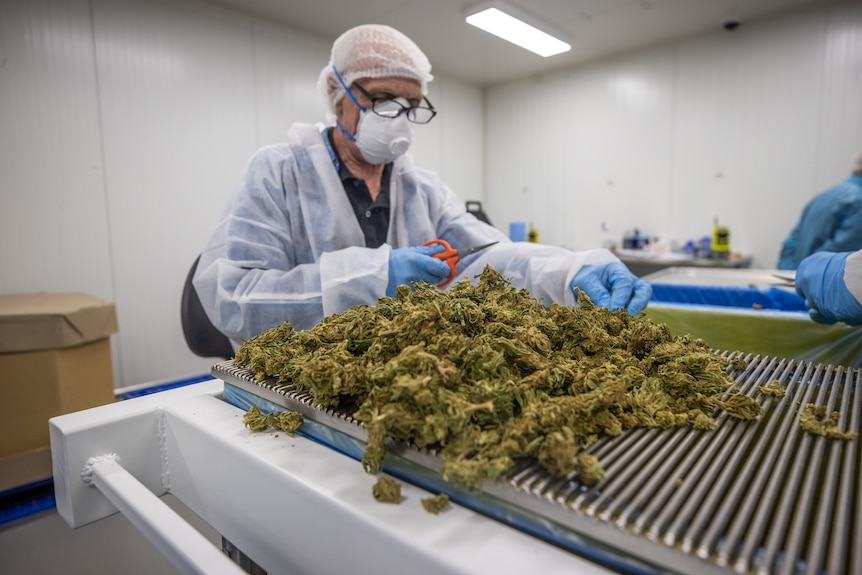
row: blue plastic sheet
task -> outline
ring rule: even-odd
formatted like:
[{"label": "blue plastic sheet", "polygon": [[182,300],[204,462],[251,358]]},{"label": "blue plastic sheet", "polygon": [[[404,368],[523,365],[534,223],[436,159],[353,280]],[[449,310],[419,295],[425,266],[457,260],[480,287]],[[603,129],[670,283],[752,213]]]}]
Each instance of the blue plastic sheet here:
[{"label": "blue plastic sheet", "polygon": [[784,288],[774,287],[763,288],[759,287],[717,286],[701,285],[688,285],[665,283],[652,283],[653,293],[651,302],[683,304],[712,305],[725,307],[755,309],[769,309],[785,311],[807,311],[804,299],[793,291]]},{"label": "blue plastic sheet", "polygon": [[862,328],[840,324],[819,324],[810,319],[804,301],[792,287],[764,286],[764,278],[751,271],[751,285],[703,285],[689,282],[695,279],[743,282],[746,276],[715,275],[702,277],[681,271],[675,275],[681,283],[657,279],[652,282],[653,296],[645,312],[650,319],[667,325],[674,336],[690,335],[705,340],[712,348],[768,356],[852,367],[862,366]]}]

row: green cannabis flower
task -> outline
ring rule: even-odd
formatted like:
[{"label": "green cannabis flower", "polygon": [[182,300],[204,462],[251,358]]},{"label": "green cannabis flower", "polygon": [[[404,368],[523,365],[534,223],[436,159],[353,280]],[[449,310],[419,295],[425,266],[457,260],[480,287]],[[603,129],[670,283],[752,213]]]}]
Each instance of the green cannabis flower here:
[{"label": "green cannabis flower", "polygon": [[252,405],[251,407],[243,417],[243,424],[251,430],[258,432],[266,430],[269,426],[267,415],[263,414],[257,405]]},{"label": "green cannabis flower", "polygon": [[755,419],[762,410],[756,401],[731,390],[730,362],[713,353],[702,339],[671,336],[667,325],[594,305],[584,293],[578,293],[578,306],[544,305],[525,290],[518,290],[492,268],[486,267],[475,286],[464,279],[446,292],[423,282],[397,288],[395,298],[381,298],[376,306],[361,305],[328,317],[310,330],[296,331],[287,323],[264,332],[242,344],[233,362],[250,370],[260,379],[276,376],[280,383],[292,382],[299,391],[307,391],[319,406],[337,408],[359,420],[369,434],[361,463],[368,473],[379,473],[386,450],[385,440],[393,438],[440,450],[444,479],[474,488],[507,472],[519,458],[534,457],[553,477],[572,477],[593,486],[605,475],[597,459],[583,451],[598,439],[638,427],[669,427],[690,425],[698,429],[711,429],[720,410],[740,419]]},{"label": "green cannabis flower", "polygon": [[438,514],[445,509],[449,505],[450,501],[449,497],[445,493],[441,493],[434,496],[426,498],[422,498],[420,501],[424,509],[430,513]]},{"label": "green cannabis flower", "polygon": [[800,425],[805,431],[830,438],[847,440],[852,439],[856,436],[856,432],[843,432],[838,426],[839,413],[835,411],[827,415],[827,410],[826,406],[818,406],[809,402],[804,407],[800,415]]},{"label": "green cannabis flower", "polygon": [[747,362],[743,359],[738,357],[731,360],[730,365],[732,369],[736,371],[740,371],[745,370],[748,366]]},{"label": "green cannabis flower", "polygon": [[257,405],[253,405],[243,417],[243,421],[246,426],[253,431],[263,431],[270,427],[287,432],[292,437],[303,423],[302,416],[298,413],[287,411],[276,413],[263,414]]},{"label": "green cannabis flower", "polygon": [[400,504],[401,500],[401,485],[393,479],[386,475],[382,475],[372,488],[373,497],[378,501],[382,502]]},{"label": "green cannabis flower", "polygon": [[765,395],[777,397],[784,397],[786,393],[785,389],[778,380],[772,380],[768,385],[764,386],[760,386],[758,389],[760,393]]}]

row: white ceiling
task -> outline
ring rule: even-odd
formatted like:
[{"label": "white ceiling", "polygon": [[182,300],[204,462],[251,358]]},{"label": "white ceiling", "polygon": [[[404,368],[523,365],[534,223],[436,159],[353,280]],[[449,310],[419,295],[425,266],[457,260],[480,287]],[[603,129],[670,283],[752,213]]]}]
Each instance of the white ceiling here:
[{"label": "white ceiling", "polygon": [[747,33],[746,25],[760,19],[810,6],[837,3],[831,0],[508,0],[509,3],[550,23],[566,35],[572,51],[547,58],[540,57],[468,25],[464,20],[464,7],[476,4],[476,0],[209,0],[224,5],[332,39],[350,27],[366,23],[388,24],[400,30],[413,39],[428,56],[434,71],[471,83],[485,86],[542,73],[554,69],[698,35],[722,30],[722,24],[728,20],[738,20],[742,25],[733,34]]}]

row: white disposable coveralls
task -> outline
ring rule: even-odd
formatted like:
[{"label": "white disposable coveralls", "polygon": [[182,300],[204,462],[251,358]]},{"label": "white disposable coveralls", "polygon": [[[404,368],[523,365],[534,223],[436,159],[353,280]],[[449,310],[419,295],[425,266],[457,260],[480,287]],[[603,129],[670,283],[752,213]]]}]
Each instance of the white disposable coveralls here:
[{"label": "white disposable coveralls", "polygon": [[216,327],[228,336],[234,346],[263,331],[287,321],[297,329],[309,329],[328,315],[342,312],[358,304],[375,305],[387,288],[390,249],[420,245],[435,238],[446,240],[456,250],[498,241],[497,245],[463,259],[452,283],[479,275],[487,264],[512,281],[512,286],[528,289],[534,297],[549,303],[576,304],[568,284],[582,266],[620,261],[607,250],[574,251],[546,245],[510,241],[504,234],[467,213],[463,202],[434,173],[416,167],[408,154],[395,160],[390,181],[390,223],[386,244],[376,249],[364,247],[364,237],[323,138],[324,125],[295,124],[288,133],[289,142],[264,147],[252,157],[242,181],[200,259],[193,282],[206,313]]}]

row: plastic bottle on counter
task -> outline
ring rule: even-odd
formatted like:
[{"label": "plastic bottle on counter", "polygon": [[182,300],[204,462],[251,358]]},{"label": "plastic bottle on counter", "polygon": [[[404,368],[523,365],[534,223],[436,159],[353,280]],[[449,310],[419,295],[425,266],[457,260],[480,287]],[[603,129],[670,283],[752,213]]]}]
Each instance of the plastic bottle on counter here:
[{"label": "plastic bottle on counter", "polygon": [[518,222],[510,222],[509,227],[509,233],[510,239],[514,242],[521,242],[526,241],[527,237],[527,226],[526,222],[520,221]]},{"label": "plastic bottle on counter", "polygon": [[610,251],[616,251],[616,243],[613,239],[610,230],[606,224],[606,222],[601,222],[602,242],[601,247]]},{"label": "plastic bottle on counter", "polygon": [[699,240],[696,252],[696,257],[701,258],[709,258],[711,254],[711,250],[712,238],[709,236],[704,236]]},{"label": "plastic bottle on counter", "polygon": [[716,217],[711,246],[712,256],[719,259],[728,259],[730,254],[730,232],[728,227],[719,225]]},{"label": "plastic bottle on counter", "polygon": [[641,235],[639,229],[635,228],[632,232],[627,232],[623,239],[623,249],[638,250],[645,248],[649,241],[649,238]]}]

